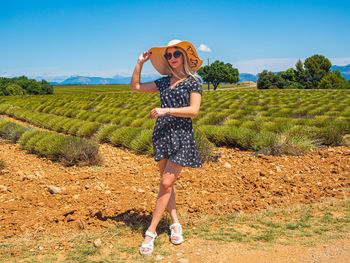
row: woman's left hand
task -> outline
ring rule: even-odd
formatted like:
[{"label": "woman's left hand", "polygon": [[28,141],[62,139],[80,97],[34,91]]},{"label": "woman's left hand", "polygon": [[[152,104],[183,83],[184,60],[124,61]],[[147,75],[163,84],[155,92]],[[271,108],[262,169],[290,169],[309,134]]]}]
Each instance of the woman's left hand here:
[{"label": "woman's left hand", "polygon": [[167,108],[155,108],[151,110],[150,114],[151,118],[155,118],[161,116],[165,116],[169,111],[169,109]]}]

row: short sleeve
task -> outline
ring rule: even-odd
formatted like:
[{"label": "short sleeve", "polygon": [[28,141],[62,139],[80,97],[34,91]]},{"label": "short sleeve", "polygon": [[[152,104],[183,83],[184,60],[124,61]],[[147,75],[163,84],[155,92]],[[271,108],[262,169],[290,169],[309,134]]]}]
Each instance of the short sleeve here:
[{"label": "short sleeve", "polygon": [[159,91],[162,91],[160,90],[164,89],[165,85],[165,78],[167,77],[164,77],[160,78],[154,81]]},{"label": "short sleeve", "polygon": [[199,80],[195,78],[195,80],[194,78],[191,82],[190,80],[189,87],[189,92],[196,91],[200,93],[202,96],[202,84],[201,80]]}]

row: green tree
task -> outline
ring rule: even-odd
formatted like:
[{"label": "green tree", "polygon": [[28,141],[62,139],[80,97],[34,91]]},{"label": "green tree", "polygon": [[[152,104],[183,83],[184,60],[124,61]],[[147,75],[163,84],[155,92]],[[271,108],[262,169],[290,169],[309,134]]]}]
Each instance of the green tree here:
[{"label": "green tree", "polygon": [[295,82],[296,80],[296,73],[294,69],[292,68],[289,69],[283,72],[281,72],[280,76],[287,81]]},{"label": "green tree", "polygon": [[42,80],[40,83],[42,88],[43,94],[53,94],[53,87],[50,83],[45,80]]},{"label": "green tree", "polygon": [[21,88],[18,84],[12,84],[8,85],[5,89],[6,93],[9,95],[21,95],[26,94],[25,90]]},{"label": "green tree", "polygon": [[260,89],[269,89],[273,84],[274,77],[274,73],[270,71],[266,70],[263,70],[262,72],[258,74],[259,76],[258,80],[257,81],[257,88]]},{"label": "green tree", "polygon": [[287,80],[282,76],[286,76],[285,73],[286,72],[278,72],[275,76],[273,80],[274,84],[274,86],[275,86],[279,89],[284,89],[288,82],[288,80]]},{"label": "green tree", "polygon": [[[279,74],[284,80],[283,85],[278,88],[287,89],[301,89],[306,88],[298,82],[298,71],[292,68],[289,69],[283,72],[280,72]],[[301,62],[300,59],[299,61]]]},{"label": "green tree", "polygon": [[307,75],[304,69],[304,66],[300,58],[296,64],[296,69],[295,74],[296,80],[299,84],[301,89],[302,88],[306,88],[307,79]]},{"label": "green tree", "polygon": [[239,73],[237,68],[233,68],[232,65],[233,64],[221,62],[217,60],[215,62],[210,65],[209,65],[202,67],[198,70],[198,74],[202,77],[203,81],[208,82],[213,84],[214,88],[214,90],[216,90],[220,83],[237,83],[239,80]]},{"label": "green tree", "polygon": [[317,88],[319,83],[323,77],[324,77],[329,73],[331,72],[331,67],[332,65],[330,61],[322,55],[315,54],[305,60],[304,65],[307,78],[306,87],[309,88]]},{"label": "green tree", "polygon": [[341,76],[341,72],[338,70],[336,70],[329,73],[325,76],[323,77],[318,86],[318,88],[323,89],[333,89],[346,88],[350,88],[350,86],[346,80],[345,77]]},{"label": "green tree", "polygon": [[264,70],[263,72],[259,73],[259,77],[257,83],[257,88],[260,89],[274,89],[279,88],[279,89],[283,88],[286,83],[285,79],[281,76],[282,74],[282,72],[277,73],[279,74],[274,74],[274,73],[270,71]]}]

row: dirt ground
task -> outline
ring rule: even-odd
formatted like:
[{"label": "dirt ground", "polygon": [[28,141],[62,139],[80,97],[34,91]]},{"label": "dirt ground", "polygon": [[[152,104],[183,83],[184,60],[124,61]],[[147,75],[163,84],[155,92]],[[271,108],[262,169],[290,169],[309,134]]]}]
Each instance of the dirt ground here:
[{"label": "dirt ground", "polygon": [[261,263],[276,262],[280,263],[311,262],[320,262],[327,263],[331,262],[344,263],[348,263],[350,258],[350,240],[337,240],[327,243],[321,243],[313,247],[306,247],[297,245],[291,246],[276,245],[267,249],[249,249],[247,245],[236,243],[222,244],[218,244],[215,242],[209,242],[208,244],[199,246],[197,240],[190,240],[185,249],[175,248],[173,249],[177,252],[169,259],[169,262],[179,262],[179,259],[188,257],[190,262],[204,262],[237,263]]},{"label": "dirt ground", "polygon": [[[0,185],[4,186],[0,191],[0,239],[14,237],[30,232],[47,232],[54,236],[59,236],[63,233],[81,229],[99,229],[117,224],[123,224],[135,215],[135,220],[139,220],[150,215],[154,208],[158,191],[160,176],[157,164],[152,157],[136,154],[126,149],[117,148],[107,144],[100,144],[100,150],[105,163],[97,167],[65,167],[58,163],[26,153],[19,145],[0,139],[0,157],[8,166],[2,171]],[[340,146],[319,151],[314,151],[304,156],[284,156],[278,157],[262,155],[254,156],[254,152],[222,147],[216,149],[222,154],[218,162],[204,163],[202,168],[183,168],[176,185],[177,208],[179,213],[185,212],[197,217],[203,214],[225,214],[237,211],[252,212],[264,209],[269,206],[282,207],[297,203],[319,202],[328,197],[343,199],[350,198],[350,146]],[[221,248],[217,254],[224,253],[230,254],[236,245],[239,252],[241,244],[231,244]],[[50,186],[60,187],[61,192],[53,195],[49,191]],[[349,240],[338,241],[346,243],[349,248]],[[247,250],[245,256],[253,258]],[[268,255],[273,259],[273,252]],[[286,255],[292,251],[286,250]],[[267,257],[266,262],[270,262]]]}]

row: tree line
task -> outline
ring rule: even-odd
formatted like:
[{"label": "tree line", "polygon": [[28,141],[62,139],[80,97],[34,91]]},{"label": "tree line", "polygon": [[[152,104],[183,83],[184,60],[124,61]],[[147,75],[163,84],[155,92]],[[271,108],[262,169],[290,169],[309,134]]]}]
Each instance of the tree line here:
[{"label": "tree line", "polygon": [[[316,54],[307,58],[304,63],[300,59],[296,64],[296,69],[292,68],[281,72],[275,73],[264,69],[259,75],[257,86],[258,89],[350,89],[350,80],[347,81],[341,74],[340,70],[331,71],[332,64],[329,59],[321,55]],[[239,80],[239,72],[237,68],[233,68],[232,64],[223,62],[216,60],[215,62],[209,65],[201,67],[197,72],[206,83],[211,83],[216,91],[220,83],[237,83]]]},{"label": "tree line", "polygon": [[0,77],[0,96],[19,95],[34,95],[53,94],[53,87],[50,83],[45,80],[37,81],[33,79],[29,79],[25,76],[19,76],[21,77],[8,78]]},{"label": "tree line", "polygon": [[291,68],[285,71],[279,72],[276,74],[270,71],[265,70],[260,73],[257,83],[257,88],[260,89],[350,89],[350,79],[348,82],[341,74],[339,70],[331,71],[331,62],[326,57],[316,54],[307,58],[303,64],[300,59],[296,64],[296,69]]}]

